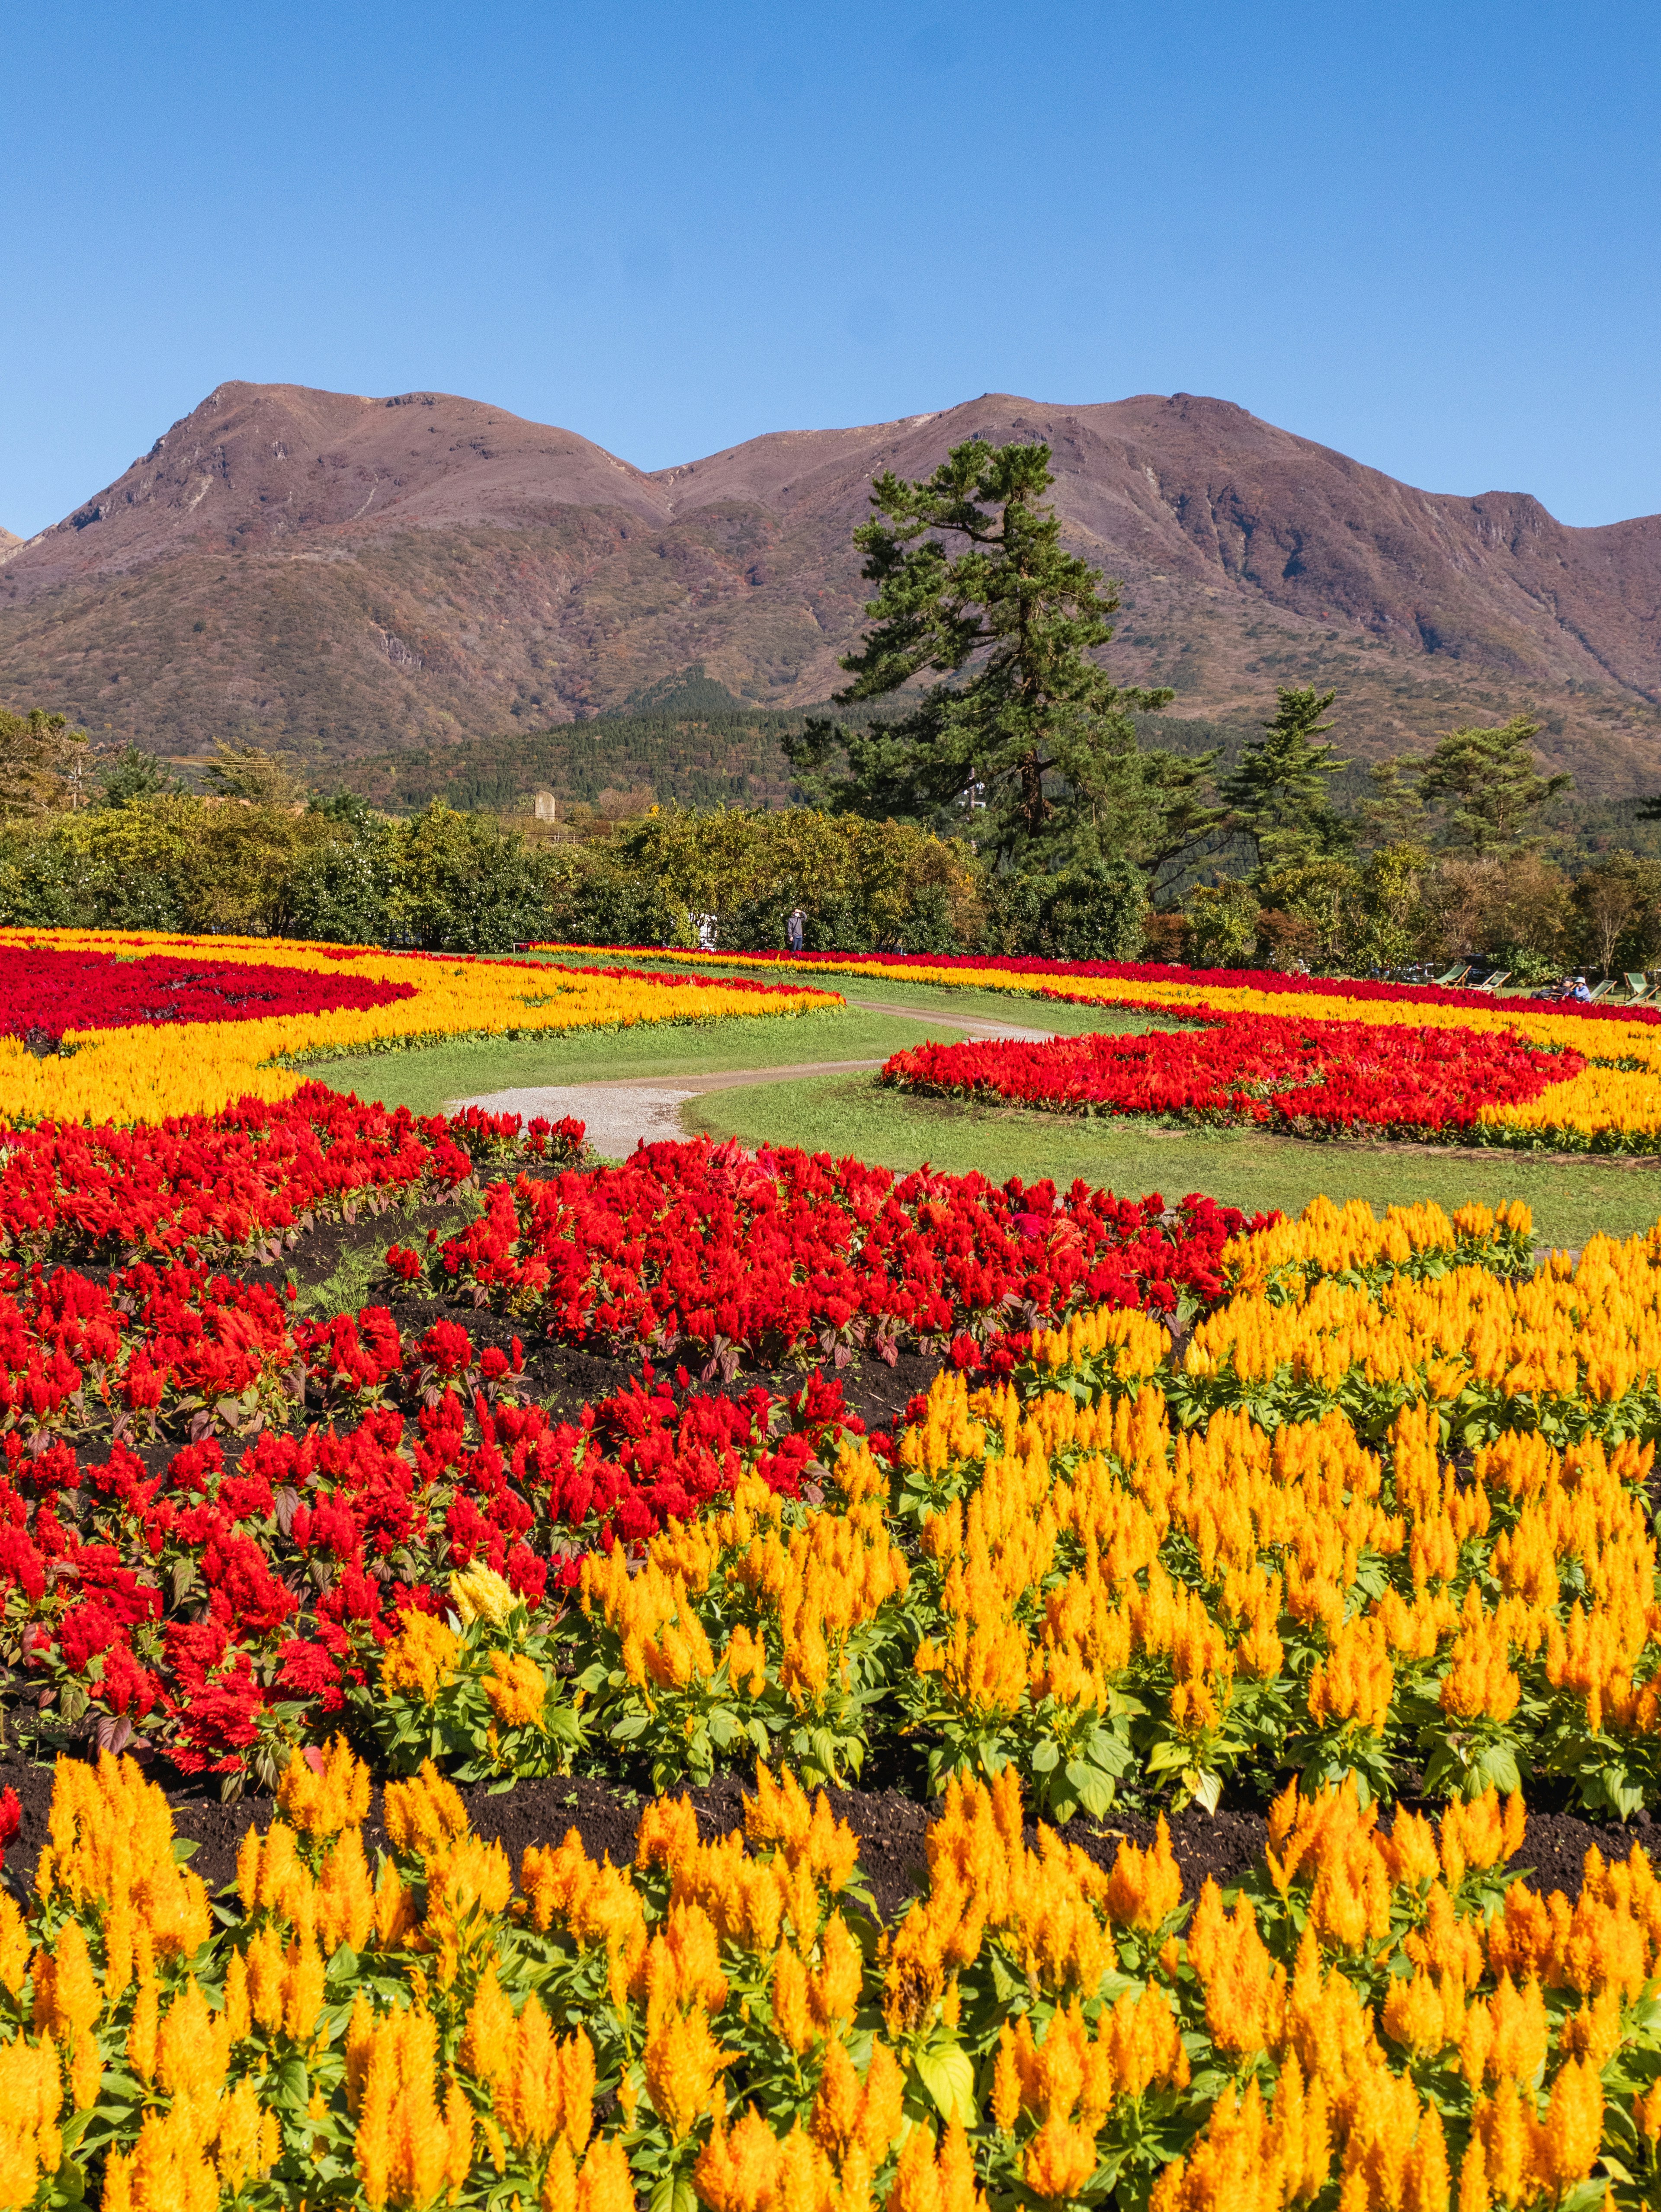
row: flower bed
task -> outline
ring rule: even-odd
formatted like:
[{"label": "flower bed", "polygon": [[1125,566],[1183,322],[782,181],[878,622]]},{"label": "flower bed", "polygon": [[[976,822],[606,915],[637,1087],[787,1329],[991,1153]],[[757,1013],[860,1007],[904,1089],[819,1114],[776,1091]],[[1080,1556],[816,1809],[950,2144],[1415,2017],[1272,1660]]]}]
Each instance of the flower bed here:
[{"label": "flower bed", "polygon": [[1528,1270],[1526,1212],[1372,1216],[1317,1207],[1301,1227],[1240,1239],[1226,1257],[1237,1285],[1173,1358],[1163,1328],[1133,1308],[1081,1314],[1033,1340],[1025,1364],[980,1387],[948,1369],[893,1443],[844,1442],[824,1503],[811,1509],[741,1483],[727,1511],[647,1541],[643,1565],[613,1550],[583,1564],[577,1611],[559,1630],[593,1740],[651,1759],[657,1784],[707,1775],[721,1755],[765,1744],[811,1777],[851,1775],[885,1735],[927,1746],[931,1784],[1013,1768],[1050,1814],[1107,1813],[1119,1788],[1166,1785],[1214,1805],[1229,1775],[1296,1772],[1388,1796],[1409,1771],[1433,1793],[1469,1794],[1549,1777],[1593,1810],[1623,1815],[1661,1802],[1661,1622],[1646,1487],[1661,1421],[1661,1237],[1591,1243],[1577,1266]]},{"label": "flower bed", "polygon": [[[769,1147],[751,1159],[736,1145],[700,1141],[644,1146],[624,1166],[491,1188],[478,1220],[441,1246],[429,1267],[435,1279],[563,1335],[633,1343],[665,1354],[687,1346],[711,1365],[866,1346],[891,1359],[901,1342],[944,1349],[962,1337],[966,1358],[996,1334],[1057,1316],[1081,1300],[1174,1311],[1183,1295],[1206,1301],[1220,1289],[1217,1257],[1243,1217],[1194,1195],[1169,1210],[1161,1197],[1128,1202],[1077,1182],[1063,1194],[1051,1184],[993,1186],[982,1176],[891,1170]],[[423,1264],[417,1253],[392,1254],[392,1267],[412,1280]]]},{"label": "flower bed", "polygon": [[[1173,1237],[1135,1303],[1079,1307],[1059,1330],[951,1342],[981,1379],[950,1364],[895,1438],[863,1439],[831,1382],[733,1398],[650,1376],[564,1423],[521,1399],[519,1348],[479,1350],[453,1321],[405,1342],[385,1308],[295,1325],[269,1289],[140,1264],[102,1306],[63,1268],[12,1306],[0,1545],[17,1699],[42,1742],[90,1717],[108,1741],[137,1735],[183,1768],[257,1773],[347,1711],[368,1739],[416,1742],[503,1778],[572,1753],[649,1763],[662,1784],[763,1748],[813,1778],[856,1775],[874,1742],[913,1741],[928,1752],[932,1784],[1013,1766],[1048,1814],[1106,1813],[1119,1789],[1167,1786],[1214,1804],[1231,1774],[1297,1771],[1388,1796],[1406,1771],[1455,1794],[1547,1775],[1603,1813],[1661,1804],[1661,1619],[1645,1486],[1661,1420],[1661,1233],[1529,1273],[1525,1212],[1399,1215],[1379,1225],[1363,1206],[1237,1238],[1220,1258],[1234,1291],[1201,1315],[1178,1358],[1155,1310],[1195,1252]],[[526,1736],[492,1735],[482,1700],[492,1670],[531,1651],[540,1690]],[[462,1639],[444,1625],[462,1573],[481,1574]],[[299,1392],[325,1425],[288,1433]],[[104,1419],[117,1439],[99,1454],[76,1443]],[[149,1449],[164,1422],[195,1441]]]},{"label": "flower bed", "polygon": [[[1017,957],[753,954],[700,957],[767,969],[795,968],[972,988],[1013,991],[1075,1003],[1158,1008],[1203,1023],[1284,1024],[1289,1050],[1299,1034],[1319,1041],[1335,1022],[1387,1032],[1391,1042],[1361,1056],[1402,1048],[1421,1063],[1434,1056],[1439,1039],[1453,1032],[1492,1040],[1500,1052],[1559,1054],[1551,1079],[1513,1096],[1506,1084],[1480,1099],[1469,1123],[1449,1123],[1480,1143],[1612,1152],[1661,1151],[1661,1012],[1646,1007],[1548,1006],[1523,999],[1497,1000],[1480,993],[1236,970],[1197,970],[1161,964],[1053,962]],[[1145,1045],[1151,1099],[1167,1081],[1183,1089],[1188,1048],[1176,1034]],[[1302,1133],[1329,1134],[1333,1122],[1317,1114]],[[1409,1122],[1403,1133],[1435,1132],[1435,1124]]]},{"label": "flower bed", "polygon": [[264,939],[183,939],[95,933],[0,931],[0,978],[9,1016],[0,1029],[0,1117],[9,1123],[155,1122],[222,1109],[249,1098],[274,1102],[292,1097],[309,1079],[292,1064],[295,1058],[378,1049],[464,1035],[529,1036],[552,1030],[736,1017],[789,1017],[839,1003],[839,995],[809,987],[610,970],[556,969],[543,963],[381,952]]},{"label": "flower bed", "polygon": [[[576,1170],[582,1128],[470,1114],[448,1121],[366,1108],[313,1084],[287,1103],[130,1131],[38,1128],[9,1135],[0,1199],[0,1566],[14,1727],[44,1748],[94,1726],[104,1742],[139,1741],[186,1771],[270,1776],[289,1742],[313,1735],[376,1671],[404,1610],[441,1613],[457,1570],[483,1565],[531,1610],[557,1610],[587,1552],[642,1540],[728,1501],[742,1480],[794,1498],[809,1465],[857,1430],[836,1386],[806,1376],[776,1395],[756,1387],[737,1399],[646,1376],[563,1422],[522,1398],[520,1342],[481,1347],[448,1318],[405,1337],[384,1304],[297,1322],[279,1285],[220,1273],[228,1261],[274,1261],[313,1223],[475,1192],[491,1162],[535,1163],[545,1180],[490,1183],[474,1227],[429,1250],[432,1277],[525,1310],[522,1329],[686,1355],[730,1376],[741,1358],[936,1340],[968,1361],[1013,1330],[1011,1364],[1034,1319],[1105,1297],[1165,1310],[1216,1294],[1218,1255],[1241,1217],[1194,1200],[1184,1210],[943,1176],[906,1179],[790,1154],[763,1164],[703,1144],[659,1146],[626,1170]],[[424,1272],[418,1254],[392,1246],[387,1285]],[[526,1224],[511,1281],[500,1224]],[[513,1745],[486,1763],[511,1772]]]},{"label": "flower bed", "polygon": [[1587,1063],[1574,1052],[1546,1052],[1505,1034],[1367,1029],[1357,1024],[1280,1021],[1266,1016],[1215,1017],[1199,1032],[1056,1038],[1051,1042],[928,1044],[896,1054],[882,1067],[879,1080],[891,1087],[925,1095],[1004,1100],[1046,1109],[1093,1114],[1158,1114],[1184,1121],[1246,1122],[1303,1135],[1368,1130],[1400,1138],[1480,1139],[1494,1133],[1493,1110],[1536,1099],[1548,1086],[1579,1073]]},{"label": "flower bed", "polygon": [[1267,1856],[1229,1907],[1211,1881],[1189,1911],[1165,1832],[1103,1869],[1046,1830],[1029,1846],[1014,1778],[952,1789],[929,1838],[922,1894],[886,1929],[867,1910],[853,1833],[791,1782],[759,1769],[741,1834],[709,1841],[686,1801],[648,1805],[631,1867],[594,1863],[575,1833],[508,1859],[470,1832],[459,1796],[430,1769],[385,1791],[388,1852],[372,1873],[363,1840],[370,1778],[341,1746],[283,1777],[280,1820],[244,1842],[234,1891],[216,1918],[201,1882],[175,1860],[167,1805],[127,1762],[61,1768],[40,1888],[25,1910],[0,1899],[0,2168],[9,2203],[98,2202],[109,2212],[239,2203],[349,2206],[538,2205],[546,2212],[630,2212],[641,2203],[726,2212],[988,2212],[993,2205],[1150,2204],[1152,2212],[1286,2212],[1305,2203],[1459,2212],[1651,2201],[1661,2127],[1661,2049],[1649,1978],[1661,1962],[1661,1888],[1644,1850],[1590,1868],[1579,1905],[1534,1896],[1514,1881],[1522,1808],[1495,1796],[1382,1832],[1349,1792],[1276,1802]]},{"label": "flower bed", "polygon": [[[1661,1233],[1533,1267],[1527,1213],[1315,1208],[1299,1224],[1164,1204],[693,1144],[584,1170],[580,1126],[391,1114],[303,1084],[212,1115],[9,1130],[0,1141],[0,1686],[14,1751],[104,1745],[168,1772],[280,1786],[282,1819],[248,1841],[219,1911],[175,1853],[167,1807],[132,1759],[60,1759],[50,1840],[29,1904],[0,1898],[0,2178],[6,2203],[156,2212],[194,2205],[704,2212],[1092,2212],[1110,2202],[1156,2212],[1488,2212],[1647,2206],[1661,2195],[1661,1889],[1644,1851],[1589,1866],[1578,1905],[1513,1883],[1525,1783],[1621,1816],[1661,1804],[1661,1608],[1647,1487],[1661,1416]],[[1279,1025],[1189,1033],[1189,1111],[1356,1091],[1374,1037],[1447,1115],[1473,1085],[1527,1108],[1540,1054],[1500,1030],[1407,1033],[1348,1024],[1342,1053],[1297,1009]],[[661,1788],[762,1758],[743,1838],[711,1840],[684,1800],[647,1804],[632,1867],[595,1865],[574,1835],[508,1859],[471,1832],[453,1786],[593,1770]],[[1165,1833],[1105,1869],[1025,1821],[1274,1788],[1268,1856],[1227,1910],[1214,1886],[1188,1911]],[[867,1911],[852,1835],[788,1778],[847,1779],[877,1753],[944,1798],[922,1895],[886,1927]],[[390,1245],[382,1303],[298,1316],[280,1264],[310,1226],[478,1197],[475,1222]],[[524,1352],[548,1334],[650,1359],[567,1421],[532,1400]],[[946,1360],[891,1434],[864,1435],[826,1361],[898,1358],[912,1346]],[[1451,1801],[1439,1821],[1378,1807],[1406,1785]],[[743,1363],[795,1359],[798,1378],[716,1387]],[[384,1860],[365,1849],[372,1775],[383,1777]],[[379,1020],[412,999],[293,1018]]]}]

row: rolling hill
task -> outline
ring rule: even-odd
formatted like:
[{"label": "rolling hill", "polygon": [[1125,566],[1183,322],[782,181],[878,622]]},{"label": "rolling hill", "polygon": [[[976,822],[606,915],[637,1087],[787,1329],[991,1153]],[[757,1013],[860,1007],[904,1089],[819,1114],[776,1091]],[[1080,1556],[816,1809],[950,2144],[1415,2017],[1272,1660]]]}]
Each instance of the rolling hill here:
[{"label": "rolling hill", "polygon": [[1124,614],[1109,660],[1123,678],[1173,684],[1177,714],[1237,725],[1264,712],[1278,682],[1337,685],[1344,741],[1364,757],[1421,741],[1455,720],[1535,713],[1545,756],[1605,797],[1661,787],[1661,517],[1575,530],[1522,492],[1459,496],[1420,491],[1220,400],[1181,394],[1062,407],[995,393],[942,412],[860,428],[770,434],[683,466],[646,473],[576,435],[440,392],[368,399],[291,386],[224,384],[113,483],[26,544],[0,544],[0,700],[64,709],[94,730],[186,757],[225,733],[290,747],[317,767],[490,737],[511,757],[514,736],[637,708],[698,666],[743,703],[777,711],[824,700],[860,624],[865,592],[849,539],[879,469],[922,476],[964,437],[1048,441],[1068,541],[1123,582]]}]

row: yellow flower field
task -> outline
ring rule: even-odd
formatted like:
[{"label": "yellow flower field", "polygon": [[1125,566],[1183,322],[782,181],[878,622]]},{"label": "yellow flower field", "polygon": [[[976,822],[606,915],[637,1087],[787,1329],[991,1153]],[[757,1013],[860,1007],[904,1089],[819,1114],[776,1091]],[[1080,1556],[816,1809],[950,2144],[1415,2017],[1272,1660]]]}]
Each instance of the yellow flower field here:
[{"label": "yellow flower field", "polygon": [[139,1122],[217,1110],[241,1097],[286,1099],[308,1079],[282,1061],[305,1055],[393,1048],[466,1035],[513,1036],[569,1030],[738,1017],[779,1018],[839,1003],[839,994],[809,986],[774,994],[704,982],[552,969],[545,966],[446,957],[354,951],[272,939],[168,938],[92,932],[0,931],[0,949],[40,956],[113,955],[123,962],[161,958],[352,978],[406,988],[411,994],[385,1006],[240,1020],[70,1027],[63,1032],[70,1056],[34,1057],[21,1037],[0,1036],[0,1120]]}]

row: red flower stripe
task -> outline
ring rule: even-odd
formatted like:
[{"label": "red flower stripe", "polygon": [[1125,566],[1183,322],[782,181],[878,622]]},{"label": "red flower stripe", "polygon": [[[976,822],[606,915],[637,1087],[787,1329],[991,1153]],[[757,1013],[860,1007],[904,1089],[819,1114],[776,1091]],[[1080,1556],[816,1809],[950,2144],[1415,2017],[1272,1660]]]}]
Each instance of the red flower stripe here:
[{"label": "red flower stripe", "polygon": [[1181,1119],[1256,1122],[1305,1134],[1369,1128],[1405,1137],[1474,1131],[1483,1107],[1532,1100],[1548,1085],[1578,1074],[1586,1063],[1576,1052],[1542,1052],[1506,1033],[1287,1020],[1239,1014],[1180,1030],[1060,1038],[1043,1042],[928,1044],[897,1054],[884,1066],[879,1080],[899,1089],[955,1097],[994,1097],[1051,1110],[1169,1115]]},{"label": "red flower stripe", "polygon": [[890,1355],[902,1341],[942,1346],[962,1336],[975,1344],[1087,1302],[1173,1310],[1183,1290],[1205,1300],[1218,1293],[1217,1255],[1244,1218],[1196,1195],[1171,1212],[1159,1197],[1129,1202],[1076,1182],[1068,1192],[922,1171],[904,1177],[853,1161],[764,1147],[752,1160],[734,1143],[715,1147],[703,1139],[643,1147],[624,1166],[493,1185],[479,1219],[441,1247],[435,1271],[441,1281],[578,1341],[592,1337],[668,1352],[690,1344],[711,1363],[749,1357],[769,1364],[805,1346],[867,1346]]},{"label": "red flower stripe", "polygon": [[281,1103],[247,1100],[218,1115],[192,1115],[136,1127],[44,1124],[25,1130],[0,1130],[0,1253],[36,1261],[56,1256],[241,1250],[326,1217],[410,1193],[437,1195],[472,1179],[482,1161],[527,1151],[558,1162],[574,1158],[583,1139],[581,1122],[533,1121],[521,1140],[519,1116],[490,1116],[476,1109],[448,1121],[362,1103],[313,1081]]},{"label": "red flower stripe", "polygon": [[379,982],[338,970],[324,973],[305,968],[246,964],[215,958],[119,957],[113,953],[0,946],[0,1035],[60,1037],[65,1031],[128,1027],[147,1023],[175,1024],[214,1023],[379,1006],[415,995],[410,984]]}]

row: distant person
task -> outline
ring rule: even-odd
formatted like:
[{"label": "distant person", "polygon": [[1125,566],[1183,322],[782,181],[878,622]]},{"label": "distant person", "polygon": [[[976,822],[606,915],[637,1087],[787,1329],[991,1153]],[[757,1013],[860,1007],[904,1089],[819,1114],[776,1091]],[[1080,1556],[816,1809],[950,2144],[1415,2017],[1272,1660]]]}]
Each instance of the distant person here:
[{"label": "distant person", "polygon": [[1591,1003],[1591,994],[1585,975],[1576,975],[1569,996],[1573,1000],[1583,1003]]},{"label": "distant person", "polygon": [[698,950],[713,952],[716,947],[716,917],[712,914],[706,913],[698,915],[697,932]]},{"label": "distant person", "polygon": [[787,924],[787,944],[790,953],[799,955],[803,951],[805,942],[805,915],[800,908],[797,907],[789,915]]}]

